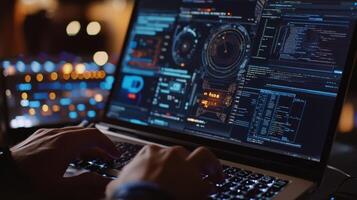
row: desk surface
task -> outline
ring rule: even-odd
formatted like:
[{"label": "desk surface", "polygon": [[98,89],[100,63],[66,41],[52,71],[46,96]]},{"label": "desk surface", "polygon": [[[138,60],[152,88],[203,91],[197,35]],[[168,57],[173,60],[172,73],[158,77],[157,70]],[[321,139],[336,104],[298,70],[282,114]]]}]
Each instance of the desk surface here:
[{"label": "desk surface", "polygon": [[[355,178],[357,175],[357,133],[352,135],[345,135],[339,136],[334,144],[330,158],[329,165],[333,166],[342,170],[346,172]],[[338,186],[345,177],[337,172],[328,169],[325,173],[324,178],[320,186],[316,192],[312,195],[310,199],[318,200],[319,199],[327,199],[328,196],[335,191]],[[345,184],[344,190],[352,193],[357,194],[356,190],[357,186],[357,181],[351,181],[350,184]]]}]

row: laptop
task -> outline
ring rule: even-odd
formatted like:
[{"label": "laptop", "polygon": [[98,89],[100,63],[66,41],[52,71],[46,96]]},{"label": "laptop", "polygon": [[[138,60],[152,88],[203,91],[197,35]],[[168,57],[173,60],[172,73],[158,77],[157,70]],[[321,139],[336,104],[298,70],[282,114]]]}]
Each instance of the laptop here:
[{"label": "laptop", "polygon": [[[227,178],[224,183],[217,185],[218,193],[209,197],[213,199],[293,199],[302,198],[311,192],[319,185],[326,167],[341,109],[351,73],[356,45],[355,23],[357,6],[356,1],[316,0],[288,1],[280,0],[236,0],[172,0],[168,1],[154,0],[141,0],[136,2],[123,50],[116,74],[116,80],[107,104],[103,120],[95,126],[118,144],[118,148],[125,150],[125,157],[118,161],[116,170],[126,164],[144,144],[157,144],[162,146],[181,145],[189,149],[204,145],[212,150],[221,160]],[[84,164],[93,166],[95,161]],[[104,164],[98,167],[105,168]]]}]

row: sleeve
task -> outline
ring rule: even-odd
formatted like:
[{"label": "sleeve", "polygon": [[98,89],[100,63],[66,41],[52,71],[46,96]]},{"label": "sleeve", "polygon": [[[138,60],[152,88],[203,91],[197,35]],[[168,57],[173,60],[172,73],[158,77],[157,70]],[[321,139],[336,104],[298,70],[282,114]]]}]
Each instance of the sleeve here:
[{"label": "sleeve", "polygon": [[0,147],[0,199],[11,199],[15,200],[19,199],[35,199],[35,193],[33,192],[33,188],[31,183],[28,178],[24,175],[18,170],[16,165],[13,160],[9,148],[4,148]]},{"label": "sleeve", "polygon": [[114,200],[174,200],[174,198],[168,193],[158,186],[157,184],[149,182],[132,182],[119,186],[114,194],[111,199]]}]

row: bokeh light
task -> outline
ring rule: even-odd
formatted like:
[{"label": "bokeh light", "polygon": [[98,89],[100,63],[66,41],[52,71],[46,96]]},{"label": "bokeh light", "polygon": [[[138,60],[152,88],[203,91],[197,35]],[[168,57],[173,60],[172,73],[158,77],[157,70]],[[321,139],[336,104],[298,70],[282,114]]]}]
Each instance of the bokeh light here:
[{"label": "bokeh light", "polygon": [[81,29],[81,25],[79,21],[73,21],[71,22],[67,25],[66,30],[68,36],[76,36],[79,32]]},{"label": "bokeh light", "polygon": [[109,60],[109,56],[108,56],[107,52],[103,51],[99,51],[95,53],[93,57],[94,62],[98,65],[101,66],[105,65],[108,61]]}]

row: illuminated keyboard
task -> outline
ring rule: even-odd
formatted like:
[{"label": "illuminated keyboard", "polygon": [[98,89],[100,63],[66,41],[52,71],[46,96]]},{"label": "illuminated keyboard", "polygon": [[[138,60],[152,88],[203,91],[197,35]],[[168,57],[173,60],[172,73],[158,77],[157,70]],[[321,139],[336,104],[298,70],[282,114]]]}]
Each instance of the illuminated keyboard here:
[{"label": "illuminated keyboard", "polygon": [[[274,197],[288,185],[289,181],[270,176],[265,175],[242,169],[227,166],[223,166],[223,171],[225,175],[225,180],[221,183],[216,185],[217,191],[215,194],[211,195],[209,199],[216,200],[250,199],[260,199],[264,200],[271,199]],[[113,173],[112,169],[119,170],[117,172],[130,162],[141,149],[144,146],[125,143],[116,143],[116,147],[122,153],[120,158],[110,163],[103,162],[99,160],[82,161],[78,161],[71,164],[71,167],[78,169],[84,169],[98,173],[106,177],[109,177],[115,179],[116,177]]]},{"label": "illuminated keyboard", "polygon": [[265,175],[246,170],[241,169],[232,167],[224,166],[224,173],[226,177],[223,183],[217,184],[217,193],[212,195],[211,194],[211,199],[222,199],[226,200],[235,199],[271,199],[277,195],[288,183],[288,181]]}]

